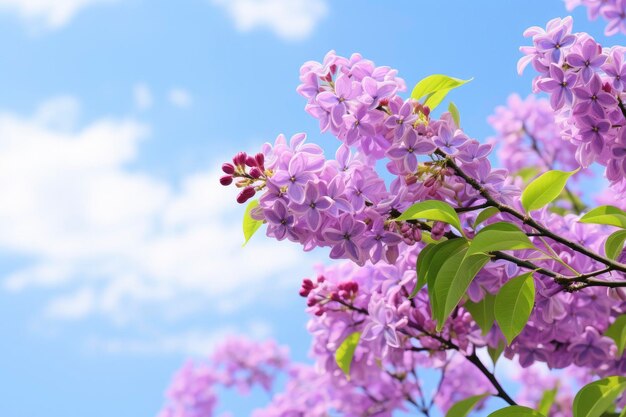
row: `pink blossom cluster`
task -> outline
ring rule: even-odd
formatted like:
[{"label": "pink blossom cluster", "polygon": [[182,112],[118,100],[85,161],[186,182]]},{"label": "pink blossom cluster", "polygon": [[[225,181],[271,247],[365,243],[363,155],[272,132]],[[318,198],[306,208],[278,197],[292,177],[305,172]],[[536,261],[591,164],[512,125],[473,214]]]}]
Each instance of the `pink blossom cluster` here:
[{"label": "pink blossom cluster", "polygon": [[[299,91],[307,100],[306,110],[320,121],[321,130],[330,132],[340,141],[333,160],[326,157],[320,146],[307,142],[305,134],[296,134],[289,140],[282,135],[253,156],[241,152],[223,167],[222,184],[240,187],[239,203],[260,195],[251,217],[267,224],[267,236],[299,242],[305,250],[328,246],[331,258],[349,261],[318,270],[317,276],[303,280],[300,295],[306,299],[315,371],[304,367],[287,368],[291,376],[284,394],[276,395],[268,408],[254,415],[323,415],[320,404],[343,415],[388,415],[409,405],[424,413],[429,409],[417,370],[426,369],[443,374],[434,402],[444,411],[461,398],[491,393],[506,398],[475,353],[482,348],[499,349],[507,344],[498,326],[482,329],[471,316],[467,302],[478,303],[498,293],[507,281],[534,268],[535,304],[525,329],[504,350],[504,357],[517,360],[524,369],[541,362],[554,370],[575,367],[595,376],[626,375],[626,358],[603,332],[626,311],[626,289],[594,286],[576,289],[554,278],[586,273],[605,282],[625,279],[623,272],[605,272],[601,259],[583,255],[570,241],[595,253],[602,253],[609,227],[578,223],[579,215],[560,215],[545,209],[532,212],[532,223],[526,215],[513,215],[522,208],[520,189],[505,169],[493,169],[489,158],[492,147],[467,137],[448,112],[435,119],[429,108],[412,99],[402,99],[397,93],[405,88],[394,69],[377,66],[357,54],[347,59],[330,52],[322,63],[308,62],[302,67]],[[550,101],[513,97],[491,117],[504,166],[515,172],[531,163],[540,169],[571,169],[597,162],[607,166],[607,177],[619,191],[626,183],[626,133],[622,101],[622,49],[603,50],[588,34],[572,34],[570,18],[550,21],[547,30],[532,28],[525,33],[533,38],[533,46],[525,48],[520,68],[530,63],[540,74],[533,83],[536,89],[550,93]],[[485,225],[505,221],[527,233],[535,248],[514,251],[517,258],[494,255],[471,282],[465,298],[438,330],[426,287],[411,296],[417,283],[416,262],[427,241],[475,236]],[[398,216],[412,204],[427,200],[447,202],[461,218],[455,229],[443,222],[398,221]],[[244,379],[238,378],[239,359],[217,381],[227,386],[271,385],[272,375],[249,373],[257,364],[244,367]],[[347,380],[334,355],[344,340],[356,332],[361,335]],[[495,203],[504,209],[479,226],[474,226],[479,210]],[[196,379],[195,373],[187,370],[182,385],[193,387]],[[567,415],[564,396],[557,403],[555,412]],[[225,350],[221,363],[231,363],[234,348]],[[387,172],[380,175],[373,164],[384,159]],[[545,228],[551,234],[544,238],[533,230]],[[537,397],[535,392],[526,392],[527,399]],[[172,395],[174,405],[180,403],[179,396]],[[626,262],[625,251],[616,260]],[[281,361],[274,369],[287,369]],[[519,158],[507,158],[512,153],[520,153]],[[215,405],[207,400],[206,411]],[[536,378],[529,370],[527,380]]]},{"label": "pink blossom cluster", "polygon": [[528,168],[536,168],[538,172],[542,172],[553,169],[571,171],[579,167],[579,163],[575,159],[576,146],[571,142],[561,139],[561,132],[555,120],[555,116],[548,100],[530,94],[525,100],[515,93],[508,98],[506,105],[497,107],[494,114],[488,117],[488,122],[496,132],[495,136],[489,139],[489,143],[497,145],[497,157],[501,165],[514,175]]},{"label": "pink blossom cluster", "polygon": [[231,337],[220,344],[215,350],[209,361],[197,363],[189,361],[177,372],[167,392],[167,402],[158,417],[209,417],[214,415],[218,400],[217,391],[223,388],[235,388],[242,394],[247,394],[253,387],[259,387],[268,392],[272,389],[276,376],[287,368],[289,361],[286,348],[279,346],[272,340],[260,343],[241,337]]},{"label": "pink blossom cluster", "polygon": [[579,6],[586,6],[589,19],[594,20],[600,16],[607,21],[607,25],[605,29],[605,35],[610,36],[620,33],[626,33],[626,1],[622,0],[564,0],[569,11]]},{"label": "pink blossom cluster", "polygon": [[550,101],[562,137],[566,138],[576,146],[576,159],[584,168],[595,162],[606,166],[606,176],[617,192],[624,192],[626,188],[626,131],[626,109],[623,103],[623,96],[626,86],[624,79],[626,72],[623,47],[604,48],[589,35],[585,33],[572,33],[573,20],[569,17],[563,19],[554,19],[549,22],[545,30],[538,27],[531,27],[525,32],[525,36],[532,38],[533,46],[520,48],[525,55],[519,62],[518,67],[520,72],[530,63],[539,74],[533,81],[535,91],[544,91],[550,95]]}]

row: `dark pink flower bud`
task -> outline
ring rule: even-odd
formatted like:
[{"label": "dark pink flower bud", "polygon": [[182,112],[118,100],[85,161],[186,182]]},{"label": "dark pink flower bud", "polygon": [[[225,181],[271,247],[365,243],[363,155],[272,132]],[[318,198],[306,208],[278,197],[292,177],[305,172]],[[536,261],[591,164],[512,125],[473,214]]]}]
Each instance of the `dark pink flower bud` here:
[{"label": "dark pink flower bud", "polygon": [[233,163],[237,166],[244,166],[247,158],[247,154],[244,152],[238,152],[233,159]]},{"label": "dark pink flower bud", "polygon": [[260,169],[264,169],[264,154],[262,153],[257,153],[255,156],[256,163],[257,165]]},{"label": "dark pink flower bud", "polygon": [[256,192],[253,187],[246,187],[241,191],[237,197],[237,202],[241,204],[245,203],[247,201],[252,197],[254,196]]},{"label": "dark pink flower bud", "polygon": [[250,170],[249,175],[253,178],[257,179],[261,177],[262,175],[262,173],[260,169],[256,167],[255,167]]},{"label": "dark pink flower bud", "polygon": [[405,181],[407,185],[411,185],[416,183],[417,182],[417,178],[416,176],[411,174],[412,175],[408,175],[405,177]]},{"label": "dark pink flower bud", "polygon": [[229,175],[225,175],[220,178],[220,182],[223,186],[227,186],[233,183],[233,177]]},{"label": "dark pink flower bud", "polygon": [[245,162],[246,165],[251,168],[256,166],[256,159],[252,156],[247,156]]},{"label": "dark pink flower bud", "polygon": [[429,177],[423,184],[423,186],[428,188],[429,187],[433,186],[435,184],[436,180],[434,177]]},{"label": "dark pink flower bud", "polygon": [[224,163],[222,166],[222,171],[227,174],[231,175],[234,174],[235,170],[234,166],[232,164],[228,163]]}]

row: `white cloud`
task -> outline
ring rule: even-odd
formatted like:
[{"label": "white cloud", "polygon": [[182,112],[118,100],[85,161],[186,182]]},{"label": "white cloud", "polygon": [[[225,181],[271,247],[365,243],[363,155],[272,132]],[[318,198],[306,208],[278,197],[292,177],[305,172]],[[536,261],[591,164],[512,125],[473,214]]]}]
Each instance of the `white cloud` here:
[{"label": "white cloud", "polygon": [[0,251],[34,259],[32,264],[14,271],[4,278],[4,289],[15,292],[47,287],[56,294],[45,309],[47,317],[74,320],[96,315],[104,316],[118,322],[141,319],[149,309],[171,318],[209,307],[216,311],[224,311],[274,293],[279,279],[299,280],[309,264],[299,247],[284,242],[280,244],[257,235],[245,249],[241,248],[241,218],[243,208],[234,201],[234,190],[220,186],[218,160],[214,161],[214,168],[189,174],[177,184],[171,184],[140,170],[125,168],[136,159],[138,143],[149,134],[149,127],[132,120],[99,119],[80,129],[68,131],[51,128],[47,115],[56,113],[63,120],[67,101],[55,100],[44,104],[33,117],[27,118],[0,112],[0,228]]},{"label": "white cloud", "polygon": [[244,32],[250,31],[259,27],[268,28],[284,39],[293,40],[304,39],[310,35],[319,21],[326,16],[328,9],[326,0],[213,0],[213,3],[225,9],[234,21],[237,29]]},{"label": "white cloud", "polygon": [[112,2],[117,0],[0,0],[0,11],[4,10],[16,13],[23,19],[38,26],[50,29],[57,29],[69,23],[79,11],[94,4]]},{"label": "white cloud", "polygon": [[92,352],[102,352],[110,354],[135,354],[139,355],[154,354],[181,354],[187,356],[205,357],[211,353],[217,345],[230,336],[244,334],[252,339],[263,340],[273,335],[273,329],[269,323],[256,321],[248,323],[242,328],[231,326],[226,326],[209,331],[194,329],[179,333],[140,338],[126,338],[110,339],[92,338],[87,343],[87,348]]},{"label": "white cloud", "polygon": [[169,91],[168,97],[171,104],[177,107],[182,108],[186,108],[190,107],[193,103],[193,99],[189,91],[181,88],[174,88]]},{"label": "white cloud", "polygon": [[154,102],[151,90],[146,84],[142,83],[137,83],[133,88],[133,95],[134,103],[137,109],[142,110],[147,110],[151,108]]}]

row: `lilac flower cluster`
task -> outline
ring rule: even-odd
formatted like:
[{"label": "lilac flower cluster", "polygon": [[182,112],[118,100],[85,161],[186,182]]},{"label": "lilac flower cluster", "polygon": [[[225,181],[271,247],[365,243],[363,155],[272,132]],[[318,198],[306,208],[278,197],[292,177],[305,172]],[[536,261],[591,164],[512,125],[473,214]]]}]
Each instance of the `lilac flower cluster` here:
[{"label": "lilac flower cluster", "polygon": [[580,166],[575,158],[576,146],[572,143],[561,138],[561,132],[555,120],[555,116],[548,100],[531,95],[524,99],[515,93],[508,97],[506,106],[499,106],[488,119],[489,123],[496,132],[495,136],[489,139],[490,143],[497,144],[497,156],[500,163],[510,172],[514,174],[534,166],[538,172],[543,172],[553,169],[572,171]]},{"label": "lilac flower cluster", "polygon": [[[258,207],[253,213],[254,218],[268,222],[267,235],[279,240],[288,239],[302,244],[307,251],[316,247],[331,247],[330,257],[334,259],[349,259],[363,266],[366,261],[394,263],[402,247],[421,241],[422,233],[416,224],[388,222],[416,201],[438,199],[455,205],[464,204],[470,205],[482,199],[479,192],[467,184],[446,166],[446,158],[453,159],[483,186],[505,203],[513,203],[520,190],[506,182],[506,171],[492,168],[488,157],[491,147],[466,136],[447,112],[438,120],[431,119],[427,108],[411,99],[405,100],[394,94],[403,84],[395,78],[396,70],[378,67],[354,54],[349,60],[330,52],[322,64],[310,62],[304,65],[301,72],[303,83],[298,90],[308,98],[307,110],[321,120],[322,128],[333,132],[343,144],[337,149],[334,160],[326,159],[320,146],[307,143],[305,134],[294,135],[289,141],[281,134],[273,144],[266,144],[259,155],[253,158],[241,153],[223,167],[227,175],[243,178],[236,184],[244,189],[237,198],[240,202],[254,193],[262,192]],[[396,178],[388,186],[373,167],[373,161],[387,157],[387,171]],[[338,120],[354,116],[359,116],[358,126],[369,126],[353,134]],[[444,224],[434,223],[432,230],[432,238],[439,239],[447,230]],[[380,92],[373,91],[372,82],[380,83]],[[246,166],[251,167],[250,173],[246,173]],[[353,153],[350,146],[358,151]]]},{"label": "lilac flower cluster", "polygon": [[[267,236],[299,242],[305,250],[328,246],[331,258],[351,261],[318,270],[317,278],[304,280],[299,294],[306,299],[315,368],[274,366],[290,373],[285,393],[275,396],[270,406],[254,415],[322,415],[324,408],[345,415],[387,415],[410,404],[422,412],[428,408],[416,369],[425,367],[444,374],[434,402],[443,410],[466,396],[494,393],[506,399],[477,363],[476,349],[504,347],[506,341],[497,325],[482,330],[471,316],[467,302],[479,302],[498,293],[505,283],[529,269],[527,261],[543,273],[535,273],[535,305],[525,330],[504,350],[504,357],[517,360],[523,369],[540,362],[551,368],[578,367],[598,376],[626,374],[626,356],[618,355],[614,341],[603,334],[619,315],[626,314],[626,290],[592,287],[576,291],[553,278],[579,271],[605,281],[625,280],[624,273],[601,271],[604,265],[556,239],[547,241],[537,231],[543,225],[566,240],[601,254],[607,234],[607,227],[580,224],[576,215],[558,215],[546,210],[533,211],[532,219],[513,213],[521,209],[520,190],[505,169],[493,169],[489,158],[492,146],[467,137],[447,112],[435,120],[428,107],[396,94],[405,89],[395,70],[374,65],[357,54],[345,59],[330,51],[323,63],[309,62],[302,67],[299,91],[307,100],[306,110],[320,121],[320,130],[330,132],[341,142],[333,159],[327,159],[319,146],[306,142],[305,134],[296,134],[288,141],[282,134],[253,157],[241,152],[223,167],[222,184],[243,188],[237,199],[241,203],[259,193],[259,203],[250,216],[267,224]],[[499,108],[492,118],[505,167],[516,172],[532,163],[540,169],[572,169],[598,161],[607,166],[607,176],[617,188],[626,183],[626,142],[621,100],[622,49],[603,50],[588,34],[571,34],[571,19],[550,21],[547,30],[532,27],[526,34],[533,37],[533,46],[522,49],[528,55],[521,61],[520,69],[530,62],[539,73],[534,88],[551,94],[550,101],[512,97],[507,108]],[[521,263],[496,254],[479,272],[466,291],[467,295],[438,332],[426,287],[410,298],[417,281],[415,266],[426,239],[436,240],[475,236],[484,225],[505,220],[525,231],[536,248],[516,251]],[[412,204],[427,200],[443,200],[459,213],[460,231],[442,222],[397,221],[397,216]],[[348,381],[334,358],[342,342],[356,331],[360,333]],[[254,379],[220,376],[217,380],[225,386],[271,385],[271,375],[253,372]],[[495,203],[504,209],[479,226],[473,226],[479,210]],[[383,158],[390,183],[372,167]],[[267,362],[265,358],[245,369],[244,375]],[[223,350],[227,363],[235,348]],[[238,375],[237,365],[226,374]],[[316,389],[306,389],[305,378]],[[626,261],[626,252],[617,261]],[[554,412],[568,413],[564,407]],[[508,157],[517,152],[520,159]]]},{"label": "lilac flower cluster", "polygon": [[600,16],[607,21],[607,25],[605,29],[605,35],[610,36],[620,33],[626,33],[626,1],[622,0],[564,0],[569,11],[579,6],[586,6],[589,19],[594,20]]},{"label": "lilac flower cluster", "polygon": [[158,417],[210,417],[214,415],[218,399],[216,392],[220,388],[235,388],[242,394],[247,394],[253,387],[259,387],[270,393],[277,374],[284,371],[289,365],[289,361],[286,348],[278,346],[273,340],[260,343],[240,337],[231,337],[217,347],[209,361],[196,364],[190,361],[185,364],[176,374],[167,393],[167,402]]},{"label": "lilac flower cluster", "polygon": [[585,168],[595,161],[606,167],[606,176],[617,191],[622,192],[626,189],[626,128],[626,110],[622,101],[622,96],[625,90],[626,66],[624,62],[624,51],[623,47],[604,48],[586,33],[572,33],[573,20],[569,17],[564,19],[555,19],[549,22],[546,29],[532,27],[525,32],[525,36],[533,38],[533,46],[520,48],[525,55],[520,61],[518,67],[520,73],[529,62],[539,74],[534,80],[533,84],[536,91],[544,91],[550,95],[550,102],[562,135],[576,145],[576,159]]}]

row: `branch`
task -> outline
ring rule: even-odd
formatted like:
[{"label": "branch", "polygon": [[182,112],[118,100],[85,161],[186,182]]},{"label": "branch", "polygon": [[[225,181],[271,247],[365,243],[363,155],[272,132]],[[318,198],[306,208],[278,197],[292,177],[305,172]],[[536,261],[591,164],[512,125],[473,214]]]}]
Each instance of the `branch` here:
[{"label": "branch", "polygon": [[507,393],[497,380],[494,374],[487,369],[475,352],[472,352],[472,354],[465,357],[473,364],[486,376],[497,391],[497,396],[501,398],[505,401],[510,405],[518,405]]},{"label": "branch", "polygon": [[[549,170],[553,170],[554,166],[553,161],[549,161],[546,157],[540,150],[538,144],[539,142],[536,137],[529,132],[529,131],[524,124],[521,130],[531,139],[531,147],[535,152],[542,160],[546,165]],[[577,214],[580,214],[584,209],[584,207],[581,207],[578,199],[570,189],[566,185],[565,190],[568,197],[572,204],[572,207]]]},{"label": "branch", "polygon": [[626,265],[620,263],[600,255],[586,248],[579,244],[554,233],[528,216],[505,204],[501,203],[494,198],[488,190],[487,190],[474,179],[470,177],[446,154],[437,149],[436,154],[442,157],[446,158],[447,165],[454,170],[455,174],[464,180],[484,197],[490,205],[496,207],[502,212],[511,214],[523,223],[535,229],[544,236],[549,238],[568,247],[573,250],[605,265],[611,267],[612,270],[626,272]]}]

